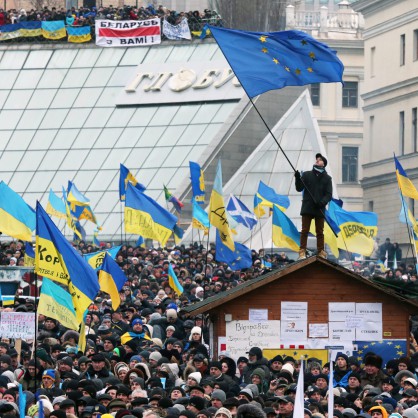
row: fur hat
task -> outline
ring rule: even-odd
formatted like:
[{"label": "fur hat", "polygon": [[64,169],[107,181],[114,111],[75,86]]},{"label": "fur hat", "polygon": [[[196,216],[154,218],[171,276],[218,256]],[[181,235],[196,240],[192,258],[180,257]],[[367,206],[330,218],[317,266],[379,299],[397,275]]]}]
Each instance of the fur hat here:
[{"label": "fur hat", "polygon": [[364,358],[364,362],[365,366],[369,365],[377,367],[379,369],[381,369],[383,363],[383,359],[380,356],[373,353],[367,353]]},{"label": "fur hat", "polygon": [[264,412],[261,408],[261,407],[256,406],[256,404],[248,403],[249,404],[240,405],[237,410],[237,413],[236,418],[266,418],[266,414]]}]

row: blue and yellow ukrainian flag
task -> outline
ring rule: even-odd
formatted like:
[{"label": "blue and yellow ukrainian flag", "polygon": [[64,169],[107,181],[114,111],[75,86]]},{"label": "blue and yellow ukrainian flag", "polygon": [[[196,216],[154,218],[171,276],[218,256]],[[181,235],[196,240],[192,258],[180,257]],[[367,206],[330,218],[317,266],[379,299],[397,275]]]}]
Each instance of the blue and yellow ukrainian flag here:
[{"label": "blue and yellow ukrainian flag", "polygon": [[95,230],[94,228],[93,237],[93,244],[98,247],[100,246],[100,242],[98,238],[98,236],[100,231],[97,227]]},{"label": "blue and yellow ukrainian flag", "polygon": [[66,29],[68,37],[68,42],[77,43],[89,42],[92,38],[91,37],[91,31],[90,26],[83,26],[79,27],[67,26]]},{"label": "blue and yellow ukrainian flag", "polygon": [[259,209],[264,206],[268,207],[272,210],[274,205],[278,206],[280,210],[284,212],[290,205],[290,201],[289,197],[277,194],[274,189],[268,186],[260,180],[258,189],[254,201],[254,211],[257,217],[261,217],[257,214],[263,215],[265,213],[264,209]]},{"label": "blue and yellow ukrainian flag", "polygon": [[53,191],[54,190],[50,189],[48,202],[46,207],[46,211],[49,215],[54,216],[58,218],[66,219],[67,215],[66,214],[66,210],[64,201],[57,196]]},{"label": "blue and yellow ukrainian flag", "polygon": [[195,162],[189,161],[190,173],[193,197],[198,204],[203,205],[205,200],[205,189],[204,174],[199,164]]},{"label": "blue and yellow ukrainian flag", "polygon": [[234,271],[242,269],[252,267],[252,261],[251,250],[244,245],[239,243],[234,243],[234,251],[230,250],[227,246],[223,244],[218,230],[216,232],[216,239],[215,246],[216,250],[215,257],[216,261],[225,263]]},{"label": "blue and yellow ukrainian flag", "polygon": [[66,37],[65,22],[63,21],[42,21],[42,34],[45,38],[54,40],[64,38]]},{"label": "blue and yellow ukrainian flag", "polygon": [[18,24],[9,24],[1,26],[0,37],[0,41],[2,41],[19,38],[21,35],[20,30],[22,25]]},{"label": "blue and yellow ukrainian flag", "polygon": [[79,240],[83,239],[80,231],[76,223],[76,219],[74,219],[72,212],[68,203],[68,198],[66,194],[65,190],[63,187],[63,192],[64,202],[66,213],[66,218],[68,227],[73,231],[75,235]]},{"label": "blue and yellow ukrainian flag", "polygon": [[128,342],[134,339],[140,339],[151,340],[151,339],[145,332],[139,333],[137,333],[131,331],[124,333],[121,337],[121,344],[124,345]]},{"label": "blue and yellow ukrainian flag", "polygon": [[171,264],[169,264],[168,269],[168,271],[169,285],[176,294],[180,296],[183,292],[184,290],[177,277],[175,273]]},{"label": "blue and yellow ukrainian flag", "polygon": [[20,30],[20,35],[23,37],[32,37],[41,36],[42,34],[42,22],[40,21],[26,21],[24,22],[20,22],[21,27]]},{"label": "blue and yellow ukrainian flag", "polygon": [[143,237],[141,236],[139,236],[135,246],[138,247],[145,248],[145,241]]},{"label": "blue and yellow ukrainian flag", "polygon": [[99,271],[99,280],[100,290],[104,292],[109,294],[112,302],[112,307],[115,311],[119,306],[121,302],[119,292],[122,288],[127,280],[127,278],[117,263],[113,259],[109,254],[105,254],[104,260],[100,270]]},{"label": "blue and yellow ukrainian flag", "polygon": [[394,156],[395,165],[397,178],[400,191],[403,196],[411,198],[417,200],[418,198],[418,192],[414,185],[408,177],[402,166],[396,157]]},{"label": "blue and yellow ukrainian flag", "polygon": [[300,245],[300,235],[296,227],[287,215],[283,212],[275,205],[273,207],[272,232],[272,239],[275,246],[281,248],[279,247],[289,248],[296,252],[299,251]]},{"label": "blue and yellow ukrainian flag", "polygon": [[67,286],[72,297],[74,307],[78,323],[81,323],[84,312],[95,298],[99,290],[99,285],[96,272],[75,250],[58,229],[38,201],[36,213],[36,240],[35,263],[35,272],[40,275]]},{"label": "blue and yellow ukrainian flag", "polygon": [[205,236],[208,232],[210,225],[208,214],[206,212],[196,201],[193,197],[192,199],[192,227],[198,229],[203,230],[205,234]]},{"label": "blue and yellow ukrainian flag", "polygon": [[222,243],[228,247],[232,252],[236,248],[232,237],[232,233],[229,226],[225,204],[223,195],[222,180],[222,172],[221,161],[219,160],[210,200],[209,215],[210,224],[216,227],[219,232]]},{"label": "blue and yellow ukrainian flag", "polygon": [[304,32],[293,30],[274,32],[252,32],[209,26],[204,26],[203,31],[208,27],[236,76],[249,97],[254,97],[267,91],[281,88],[292,85],[304,85],[314,83],[342,82],[344,66],[337,56],[336,52],[325,44],[320,42]]},{"label": "blue and yellow ukrainian flag", "polygon": [[24,262],[24,266],[28,266],[32,267],[34,266],[35,258],[35,253],[31,242],[25,242],[25,249]]},{"label": "blue and yellow ukrainian flag", "polygon": [[184,235],[184,230],[176,224],[174,227],[173,231],[174,239],[176,245],[180,245]]},{"label": "blue and yellow ukrainian flag", "polygon": [[[337,237],[332,230],[334,230],[337,235],[340,231],[340,229],[330,217],[329,218],[328,210],[325,210],[325,215],[328,221],[324,223],[324,238],[325,244],[327,244],[332,254],[337,258],[339,257],[339,251]],[[310,229],[310,233],[316,237],[316,233],[315,222],[311,222]],[[333,229],[331,229],[329,223],[331,224]]]},{"label": "blue and yellow ukrainian flag", "polygon": [[[97,225],[98,225],[98,222],[96,217],[92,210],[91,206],[90,205],[86,206],[81,206],[75,205],[75,209],[76,210],[72,211],[72,215],[78,220],[87,220]],[[99,230],[101,229],[99,226]]]},{"label": "blue and yellow ukrainian flag", "polygon": [[68,181],[67,194],[66,198],[63,200],[65,200],[70,203],[71,211],[75,211],[76,206],[89,206],[90,204],[90,200],[83,195],[71,181]]},{"label": "blue and yellow ukrainian flag", "polygon": [[125,229],[127,233],[131,233],[141,235],[145,238],[153,239],[158,241],[164,246],[172,233],[174,227],[177,222],[177,218],[151,198],[138,190],[129,182],[126,193],[125,216]]},{"label": "blue and yellow ukrainian flag", "polygon": [[120,201],[125,201],[126,197],[126,192],[128,185],[128,183],[132,184],[137,190],[141,191],[145,191],[146,187],[137,181],[137,180],[130,171],[129,169],[122,164],[120,164],[120,170],[119,187]]},{"label": "blue and yellow ukrainian flag", "polygon": [[55,319],[61,323],[64,327],[75,330],[78,330],[79,326],[76,316],[71,295],[65,290],[63,288],[47,278],[43,278],[38,308],[38,313]]},{"label": "blue and yellow ukrainian flag", "polygon": [[114,259],[115,259],[121,247],[121,245],[106,249],[108,250],[105,250],[96,252],[83,255],[84,258],[88,263],[91,267],[97,271],[101,268],[106,253],[107,253]]},{"label": "blue and yellow ukrainian flag", "polygon": [[35,229],[36,223],[35,211],[23,200],[23,198],[6,185],[2,180],[0,183],[0,231],[4,234],[25,241],[31,241],[32,237],[32,231]]},{"label": "blue and yellow ukrainian flag", "polygon": [[330,201],[328,208],[328,213],[331,218],[340,229],[337,239],[338,248],[346,250],[350,252],[368,256],[372,254],[374,246],[374,239],[376,238],[378,229],[377,227],[378,219],[377,214],[373,212],[352,212],[346,211],[333,201]]}]

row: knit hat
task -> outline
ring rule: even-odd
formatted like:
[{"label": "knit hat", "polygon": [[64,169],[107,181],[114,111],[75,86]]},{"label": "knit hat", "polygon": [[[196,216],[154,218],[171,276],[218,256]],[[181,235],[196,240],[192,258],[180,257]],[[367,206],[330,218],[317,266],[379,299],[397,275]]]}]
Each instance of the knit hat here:
[{"label": "knit hat", "polygon": [[149,360],[153,360],[157,362],[162,358],[162,356],[160,352],[156,351],[152,352],[149,356]]},{"label": "knit hat", "polygon": [[202,335],[202,331],[200,327],[196,326],[194,326],[191,331],[190,335],[189,340],[192,340],[192,335],[195,334],[199,334],[200,336]]},{"label": "knit hat", "polygon": [[294,367],[289,363],[287,363],[282,366],[281,372],[286,371],[289,373],[293,376],[294,371]]},{"label": "knit hat", "polygon": [[166,317],[169,319],[177,319],[177,313],[175,309],[167,309],[166,312]]},{"label": "knit hat", "polygon": [[261,368],[257,368],[251,373],[250,377],[252,378],[254,376],[259,376],[262,381],[265,377],[265,371]]},{"label": "knit hat", "polygon": [[143,322],[140,318],[135,318],[132,322],[132,327],[137,324],[141,324],[142,326]]},{"label": "knit hat", "polygon": [[339,358],[343,358],[347,363],[348,364],[349,359],[347,355],[341,352],[338,352],[336,356],[336,361]]},{"label": "knit hat", "polygon": [[55,380],[55,370],[53,369],[48,369],[43,372],[42,377],[43,378],[47,377],[53,379],[51,380]]},{"label": "knit hat", "polygon": [[223,402],[226,400],[226,395],[224,391],[220,389],[217,389],[213,391],[211,397],[213,399],[217,399]]},{"label": "knit hat", "polygon": [[248,400],[250,403],[253,399],[253,394],[251,390],[247,388],[244,388],[239,392],[240,396],[241,394],[245,396]]},{"label": "knit hat", "polygon": [[118,362],[120,363],[116,363],[116,365],[114,367],[115,374],[118,375],[120,371],[124,370],[129,371],[129,367],[126,363],[122,362]]},{"label": "knit hat", "polygon": [[227,408],[222,407],[220,408],[219,408],[215,414],[215,418],[220,414],[223,414],[229,418],[232,418],[232,414],[231,413]]},{"label": "knit hat", "polygon": [[202,376],[200,372],[193,372],[188,375],[188,378],[191,378],[194,379],[199,385],[202,378]]},{"label": "knit hat", "polygon": [[201,410],[205,408],[205,399],[201,397],[196,396],[192,396],[189,400],[189,405],[193,406],[200,411]]}]

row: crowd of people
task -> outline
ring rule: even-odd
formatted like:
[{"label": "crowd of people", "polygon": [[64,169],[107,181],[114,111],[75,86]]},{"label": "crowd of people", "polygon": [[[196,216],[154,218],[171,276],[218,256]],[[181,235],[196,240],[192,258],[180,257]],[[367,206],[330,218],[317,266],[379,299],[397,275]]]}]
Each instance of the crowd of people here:
[{"label": "crowd of people", "polygon": [[84,26],[88,25],[92,27],[92,33],[94,33],[95,20],[143,20],[155,18],[166,19],[171,25],[178,25],[182,20],[186,18],[191,32],[197,32],[201,31],[204,25],[208,23],[218,26],[222,26],[222,19],[216,11],[206,9],[202,12],[197,10],[193,11],[180,11],[171,10],[161,5],[156,9],[151,4],[146,7],[141,7],[129,6],[119,7],[111,5],[107,7],[97,7],[95,6],[66,9],[63,7],[59,8],[46,6],[42,9],[21,10],[11,9],[6,11],[0,7],[0,27],[3,25],[34,21],[64,21],[67,26]]},{"label": "crowd of people", "polygon": [[[184,317],[182,308],[229,289],[262,274],[267,270],[281,267],[291,262],[284,253],[264,254],[264,250],[252,251],[253,266],[245,271],[234,272],[226,264],[215,261],[215,249],[212,245],[208,250],[198,243],[188,246],[178,246],[170,249],[148,248],[123,245],[115,259],[128,278],[120,293],[121,305],[115,310],[108,295],[100,292],[90,307],[85,319],[86,346],[81,351],[79,332],[67,329],[56,319],[39,315],[37,341],[22,341],[21,352],[14,340],[2,336],[0,343],[0,417],[19,416],[19,383],[26,397],[25,414],[30,417],[41,417],[40,407],[46,417],[159,418],[292,418],[295,405],[296,384],[300,370],[300,363],[292,357],[266,359],[261,348],[250,347],[246,357],[232,358],[224,351],[214,358],[209,347],[209,329],[206,316]],[[372,353],[365,354],[362,360],[339,353],[334,364],[334,410],[332,416],[327,410],[330,365],[311,357],[304,372],[305,392],[304,416],[320,418],[333,416],[337,418],[371,417],[378,418],[418,418],[418,399],[417,386],[418,354],[393,360],[384,365],[380,357]],[[17,241],[3,245],[0,260],[2,265],[25,265],[25,248],[22,242]],[[36,311],[34,299],[25,297],[35,291],[32,282],[17,292],[14,306],[4,306],[1,312],[14,311],[27,312]],[[170,263],[184,288],[183,295],[176,295],[168,284],[168,267]],[[94,246],[81,242],[75,246],[80,255],[97,250]],[[103,248],[111,248],[111,243],[103,243]]]}]

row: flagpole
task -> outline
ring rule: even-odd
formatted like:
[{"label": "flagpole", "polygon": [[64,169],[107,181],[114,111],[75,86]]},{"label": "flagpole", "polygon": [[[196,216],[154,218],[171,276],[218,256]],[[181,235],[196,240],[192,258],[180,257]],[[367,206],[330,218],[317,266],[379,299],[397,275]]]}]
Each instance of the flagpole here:
[{"label": "flagpole", "polygon": [[[206,274],[208,259],[209,248],[210,234],[210,227],[209,225],[208,232],[208,236],[206,250],[206,255],[204,271],[204,279],[206,278]],[[212,281],[212,278],[211,279]]]},{"label": "flagpole", "polygon": [[120,236],[121,246],[123,242],[123,215],[122,215],[123,213],[122,208],[123,210],[122,203],[120,200],[120,206],[121,222],[121,232]]}]

